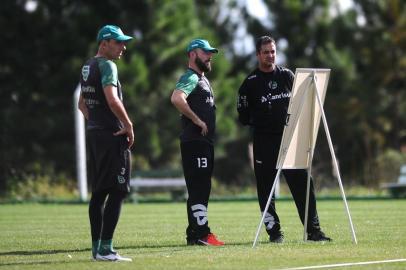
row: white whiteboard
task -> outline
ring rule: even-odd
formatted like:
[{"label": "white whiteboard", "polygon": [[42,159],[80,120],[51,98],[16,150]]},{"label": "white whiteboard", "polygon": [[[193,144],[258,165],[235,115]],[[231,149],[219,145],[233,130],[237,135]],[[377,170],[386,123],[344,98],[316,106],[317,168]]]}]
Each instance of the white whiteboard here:
[{"label": "white whiteboard", "polygon": [[289,118],[284,129],[282,140],[277,163],[277,169],[304,169],[311,167],[310,152],[312,148],[314,150],[320,121],[321,113],[315,92],[317,88],[322,104],[324,103],[330,73],[330,69],[297,68],[295,74],[294,82],[293,84],[291,97],[288,109],[288,114]]}]

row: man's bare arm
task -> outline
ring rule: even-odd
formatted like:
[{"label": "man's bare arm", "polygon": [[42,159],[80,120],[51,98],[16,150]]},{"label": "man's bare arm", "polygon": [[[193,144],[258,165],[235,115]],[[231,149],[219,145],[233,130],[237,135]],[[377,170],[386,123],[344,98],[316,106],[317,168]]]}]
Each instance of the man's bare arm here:
[{"label": "man's bare arm", "polygon": [[130,119],[122,102],[119,98],[117,93],[117,89],[114,85],[109,85],[103,88],[104,92],[108,104],[110,108],[116,117],[121,121],[124,126],[124,128],[113,134],[115,135],[119,135],[126,134],[129,142],[129,148],[131,147],[134,142],[134,138],[133,125]]},{"label": "man's bare arm", "polygon": [[188,104],[186,100],[186,95],[183,91],[175,89],[172,94],[171,99],[172,104],[178,109],[178,111],[187,117],[195,124],[200,127],[202,128],[201,133],[204,137],[208,132],[208,129],[206,123],[201,120],[192,110]]}]

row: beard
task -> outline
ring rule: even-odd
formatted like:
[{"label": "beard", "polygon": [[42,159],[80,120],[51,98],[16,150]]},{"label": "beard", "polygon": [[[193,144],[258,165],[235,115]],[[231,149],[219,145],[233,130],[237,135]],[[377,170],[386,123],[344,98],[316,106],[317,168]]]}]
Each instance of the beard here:
[{"label": "beard", "polygon": [[262,68],[268,70],[272,70],[276,67],[275,66],[274,62],[268,61],[262,61],[259,63]]},{"label": "beard", "polygon": [[264,67],[268,67],[269,68],[273,66],[274,65],[274,61],[272,61],[268,59],[266,59],[266,60],[262,62],[262,64]]},{"label": "beard", "polygon": [[203,72],[207,72],[211,71],[211,66],[210,62],[208,62],[204,63],[198,56],[196,56],[195,63],[199,69]]}]

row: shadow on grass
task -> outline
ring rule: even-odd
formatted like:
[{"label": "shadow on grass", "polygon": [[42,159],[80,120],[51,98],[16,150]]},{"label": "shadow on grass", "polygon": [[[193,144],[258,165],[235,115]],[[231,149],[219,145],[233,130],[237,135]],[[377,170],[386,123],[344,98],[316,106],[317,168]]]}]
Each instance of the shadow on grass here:
[{"label": "shadow on grass", "polygon": [[73,259],[75,260],[70,259],[69,261],[68,260],[64,260],[50,261],[52,260],[46,261],[43,260],[39,261],[32,261],[20,262],[4,263],[0,263],[0,266],[8,266],[27,265],[40,265],[55,264],[53,265],[60,264],[65,264],[68,262],[92,262],[93,261],[89,258],[90,259]]},{"label": "shadow on grass", "polygon": [[[16,251],[0,252],[0,256],[23,256],[44,255],[51,255],[64,253],[83,252],[87,252],[85,251],[91,252],[91,248],[85,248],[83,249],[74,249],[52,250],[38,250],[20,251]],[[125,246],[115,246],[115,249],[119,250],[122,249],[136,249],[143,248],[141,249],[152,248],[177,248],[186,247],[186,245],[179,244],[161,245],[151,245],[139,244],[141,245]]]},{"label": "shadow on grass", "polygon": [[[89,258],[85,259],[80,259],[76,258],[74,259],[52,260],[44,261],[46,260],[36,261],[31,260],[29,261],[23,261],[4,263],[0,263],[0,266],[32,265],[60,264],[64,264],[68,262],[76,262],[74,263],[83,262],[93,262],[90,256],[91,248],[85,248],[83,249],[74,249],[52,250],[21,251],[0,252],[0,256],[24,256],[47,255],[54,255],[58,254],[84,252],[89,252]],[[168,250],[159,250],[165,248],[171,248],[170,252],[181,252],[186,249],[193,248],[223,248],[221,247],[211,247],[199,245],[189,246],[185,244],[153,245],[143,244],[138,245],[116,246],[117,250],[124,249],[148,249],[144,252],[140,250],[139,254],[145,253],[157,253],[168,252]],[[226,243],[225,247],[238,246],[252,248],[252,241],[246,241],[244,242],[240,242]],[[270,242],[264,241],[260,241],[256,244],[262,244],[266,245]]]},{"label": "shadow on grass", "polygon": [[60,250],[45,250],[25,251],[14,251],[4,252],[0,252],[0,256],[26,256],[39,255],[58,254],[62,253],[79,252],[89,251],[89,253],[91,249],[89,248],[85,249],[80,249]]},{"label": "shadow on grass", "polygon": [[[47,250],[25,251],[18,251],[0,252],[0,256],[23,256],[46,255],[53,255],[58,254],[78,252],[82,252],[89,251],[89,255],[90,253],[90,248],[86,249],[73,249],[67,250],[69,249],[63,250]],[[67,262],[72,262],[72,259],[67,259],[60,260],[50,260],[32,261],[34,260],[26,261],[10,262],[6,263],[0,262],[0,266],[6,266],[29,265],[35,265],[58,264],[64,264]],[[90,262],[91,260],[90,256],[88,259],[75,259],[74,262]]]},{"label": "shadow on grass", "polygon": [[[44,255],[50,255],[66,253],[80,252],[84,252],[88,251],[90,255],[91,248],[85,248],[81,249],[74,249],[52,250],[42,250],[16,251],[0,252],[0,256],[23,256]],[[184,248],[205,247],[201,245],[187,246],[186,244],[173,244],[161,245],[157,244],[155,245],[143,244],[138,245],[116,246],[114,247],[118,250],[123,249],[144,249],[167,248],[176,248],[180,250]],[[234,242],[232,243],[226,243],[226,246],[251,246],[253,242]],[[262,243],[268,243],[261,241]]]}]

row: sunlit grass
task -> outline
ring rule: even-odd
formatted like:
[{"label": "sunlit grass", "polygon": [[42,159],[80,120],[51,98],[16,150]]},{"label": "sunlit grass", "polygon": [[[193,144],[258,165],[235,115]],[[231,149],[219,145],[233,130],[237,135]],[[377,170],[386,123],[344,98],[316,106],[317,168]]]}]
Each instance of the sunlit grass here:
[{"label": "sunlit grass", "polygon": [[[213,202],[209,204],[209,220],[212,231],[228,245],[221,247],[185,246],[186,211],[184,203],[125,204],[115,237],[115,247],[123,255],[133,258],[133,263],[111,263],[91,262],[90,257],[90,238],[86,205],[34,204],[0,205],[0,269],[107,269],[216,269],[274,269],[303,266],[406,258],[406,200],[374,200],[360,201],[348,201],[358,239],[358,246],[352,243],[349,225],[342,201],[318,201],[318,209],[322,227],[326,234],[335,240],[331,243],[303,243],[302,238],[302,229],[293,201],[278,201],[277,206],[286,240],[283,244],[268,244],[266,233],[262,230],[258,246],[253,249],[252,244],[260,217],[257,202]],[[406,263],[392,263],[390,264],[374,265],[373,269],[406,269]],[[354,266],[343,269],[371,269],[371,266]]]}]

